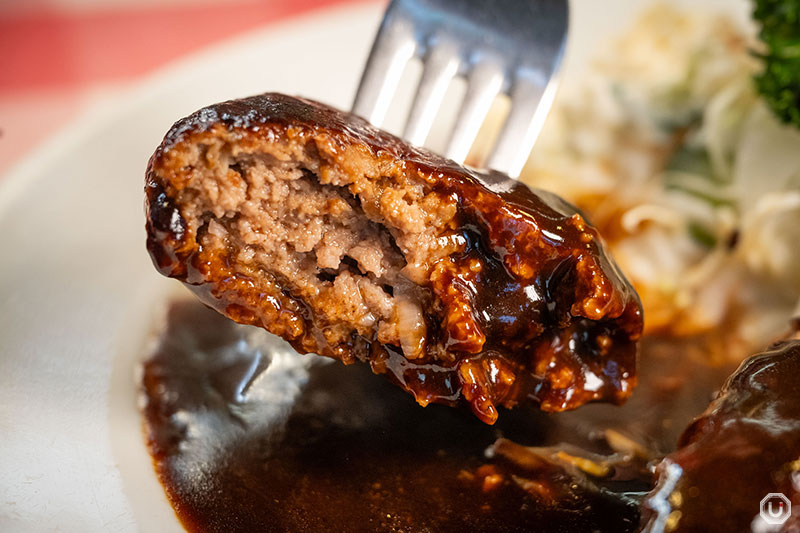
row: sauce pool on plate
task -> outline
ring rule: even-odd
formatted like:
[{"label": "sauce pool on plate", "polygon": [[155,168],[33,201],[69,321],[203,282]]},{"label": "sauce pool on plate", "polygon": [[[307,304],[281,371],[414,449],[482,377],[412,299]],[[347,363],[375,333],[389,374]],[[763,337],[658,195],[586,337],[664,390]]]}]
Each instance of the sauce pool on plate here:
[{"label": "sauce pool on plate", "polygon": [[[155,349],[144,364],[142,387],[148,444],[165,491],[183,525],[190,531],[529,531],[534,523],[538,531],[635,531],[639,522],[638,500],[653,484],[651,472],[642,468],[619,483],[613,474],[579,487],[559,465],[537,469],[499,454],[490,459],[485,452],[499,439],[520,444],[519,450],[568,442],[595,454],[614,454],[602,434],[608,427],[633,436],[649,449],[670,452],[681,429],[706,406],[714,388],[720,385],[728,371],[707,368],[693,373],[694,387],[681,386],[690,370],[669,360],[681,350],[666,350],[663,343],[644,343],[644,385],[626,406],[592,405],[570,413],[548,415],[532,409],[508,410],[495,427],[483,424],[465,411],[434,404],[422,409],[412,398],[360,365],[347,366],[311,355],[300,356],[276,338],[256,328],[237,325],[197,302],[181,300],[171,303]],[[655,422],[674,418],[668,428]],[[625,465],[615,464],[611,468],[623,473]],[[258,346],[273,354],[268,360]]]}]

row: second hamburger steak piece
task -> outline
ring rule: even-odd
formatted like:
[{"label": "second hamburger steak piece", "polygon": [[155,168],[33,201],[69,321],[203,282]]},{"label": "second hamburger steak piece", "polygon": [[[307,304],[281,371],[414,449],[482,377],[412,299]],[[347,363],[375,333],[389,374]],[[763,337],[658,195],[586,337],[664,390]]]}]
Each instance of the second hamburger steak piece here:
[{"label": "second hamburger steak piece", "polygon": [[349,362],[368,362],[376,374],[385,374],[424,405],[433,402],[456,404],[465,400],[483,422],[494,423],[499,405],[510,407],[528,398],[547,411],[570,409],[592,400],[623,402],[635,386],[636,342],[642,331],[641,307],[637,295],[605,252],[597,232],[571,207],[553,196],[497,174],[483,174],[465,168],[376,129],[359,118],[312,101],[273,93],[209,106],[174,124],[151,159],[146,176],[148,249],[158,270],[189,285],[203,301],[237,322],[259,326],[289,341],[298,352],[311,352]]}]

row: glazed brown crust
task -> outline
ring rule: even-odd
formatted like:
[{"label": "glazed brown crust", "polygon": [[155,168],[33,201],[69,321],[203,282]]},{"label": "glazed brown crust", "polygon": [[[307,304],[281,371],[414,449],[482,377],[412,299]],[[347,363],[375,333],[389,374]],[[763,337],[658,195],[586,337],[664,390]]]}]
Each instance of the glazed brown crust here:
[{"label": "glazed brown crust", "polygon": [[[358,360],[369,362],[376,373],[386,373],[424,405],[432,401],[452,404],[466,400],[481,419],[491,423],[497,418],[496,405],[510,406],[529,398],[549,412],[572,408],[592,400],[623,402],[635,384],[636,344],[642,329],[641,305],[636,294],[603,250],[601,239],[579,214],[561,200],[494,173],[484,174],[469,170],[376,129],[359,118],[312,101],[271,93],[209,106],[176,123],[151,158],[146,175],[147,247],[159,272],[187,283],[205,302],[237,322],[260,326],[288,340],[297,350],[334,357],[348,363]],[[227,239],[222,246],[206,246],[197,233],[204,231],[188,212],[197,194],[187,192],[199,175],[215,171],[224,157],[267,153],[271,162],[304,160],[312,181],[338,192],[399,251],[393,261],[407,264],[393,282],[409,285],[408,296],[425,316],[417,337],[401,332],[399,343],[382,343],[375,326],[356,324],[320,311],[321,301],[287,277],[265,269],[247,269],[237,262],[237,244]],[[396,208],[395,197],[410,188],[423,191],[411,206],[430,227],[416,228]],[[407,243],[425,232],[449,243],[424,253]],[[242,177],[228,168],[216,177],[215,188],[235,187]],[[401,330],[407,320],[395,319]]]}]

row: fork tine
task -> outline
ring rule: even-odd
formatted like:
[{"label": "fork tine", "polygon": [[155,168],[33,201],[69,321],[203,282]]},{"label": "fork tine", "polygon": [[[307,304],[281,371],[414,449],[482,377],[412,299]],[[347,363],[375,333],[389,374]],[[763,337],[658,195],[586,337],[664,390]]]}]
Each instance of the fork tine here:
[{"label": "fork tine", "polygon": [[463,163],[476,136],[490,108],[493,101],[500,91],[503,83],[503,72],[496,62],[488,59],[477,64],[469,74],[467,91],[449,142],[445,155],[449,158],[459,163]]},{"label": "fork tine", "polygon": [[416,45],[412,25],[403,19],[390,20],[387,18],[382,25],[374,43],[358,88],[352,109],[354,113],[366,119],[375,126],[380,126],[384,119],[390,103],[404,72],[406,66],[415,53]]},{"label": "fork tine", "polygon": [[511,91],[511,108],[506,121],[500,133],[487,163],[487,167],[503,172],[514,178],[519,176],[541,130],[555,95],[557,85],[555,76],[549,83],[541,75],[535,76],[531,74],[518,76]]},{"label": "fork tine", "polygon": [[403,137],[413,145],[423,145],[429,133],[438,109],[445,96],[448,87],[458,70],[459,64],[458,50],[451,42],[442,42],[432,45],[429,54],[425,61],[424,69],[410,110]]}]

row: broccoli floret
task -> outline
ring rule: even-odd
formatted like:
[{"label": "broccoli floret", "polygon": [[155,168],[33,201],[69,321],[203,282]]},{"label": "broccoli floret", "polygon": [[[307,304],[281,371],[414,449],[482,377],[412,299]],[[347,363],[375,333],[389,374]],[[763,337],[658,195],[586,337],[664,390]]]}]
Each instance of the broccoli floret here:
[{"label": "broccoli floret", "polygon": [[759,55],[764,60],[764,69],[755,79],[758,90],[775,113],[782,121],[800,127],[800,0],[755,0],[754,19],[761,24],[760,37],[766,46],[766,51]]}]

